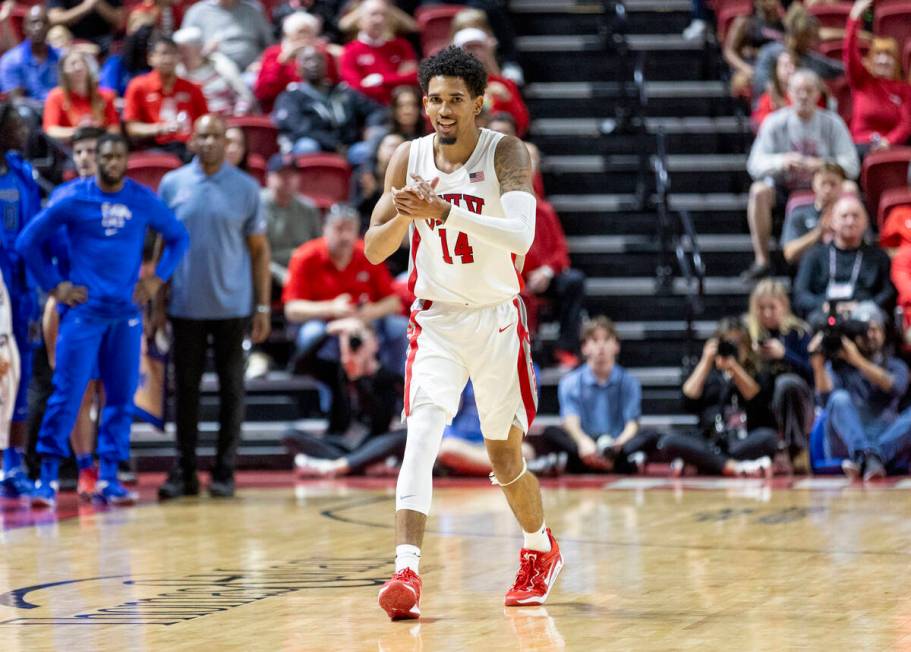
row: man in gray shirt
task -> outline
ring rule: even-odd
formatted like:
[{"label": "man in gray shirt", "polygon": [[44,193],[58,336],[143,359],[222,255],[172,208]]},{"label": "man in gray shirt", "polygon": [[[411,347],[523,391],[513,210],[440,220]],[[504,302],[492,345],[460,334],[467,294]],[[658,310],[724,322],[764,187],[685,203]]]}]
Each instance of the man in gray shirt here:
[{"label": "man in gray shirt", "polygon": [[217,116],[205,115],[195,123],[191,146],[197,157],[189,164],[164,176],[158,192],[190,233],[190,249],[174,273],[168,311],[174,334],[173,352],[175,365],[178,456],[166,482],[158,490],[161,499],[198,494],[196,447],[198,432],[200,384],[205,367],[210,336],[219,383],[220,424],[215,461],[209,491],[212,496],[227,497],[234,494],[235,453],[244,414],[244,368],[243,339],[252,312],[252,342],[262,343],[270,333],[270,254],[257,181],[225,161],[225,122]]},{"label": "man in gray shirt", "polygon": [[790,265],[797,265],[804,254],[818,243],[828,244],[832,240],[833,234],[831,226],[831,211],[840,196],[845,179],[844,172],[838,164],[826,161],[814,174],[812,184],[814,195],[809,201],[797,205],[786,214],[781,238],[781,242],[784,258]]},{"label": "man in gray shirt", "polygon": [[259,6],[248,0],[204,0],[191,6],[182,21],[182,27],[197,27],[205,34],[210,45],[214,43],[219,51],[232,60],[243,73],[273,41],[272,31]]},{"label": "man in gray shirt", "polygon": [[292,157],[275,154],[270,158],[267,168],[267,187],[261,191],[261,200],[267,223],[267,233],[272,255],[272,261],[286,270],[293,251],[302,244],[322,236],[322,228],[319,208],[311,199],[299,194],[299,179]]}]

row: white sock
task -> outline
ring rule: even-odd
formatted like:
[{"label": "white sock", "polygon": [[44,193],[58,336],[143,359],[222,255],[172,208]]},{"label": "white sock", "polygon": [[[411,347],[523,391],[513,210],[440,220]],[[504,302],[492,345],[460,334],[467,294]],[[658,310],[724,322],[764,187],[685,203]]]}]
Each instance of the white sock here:
[{"label": "white sock", "polygon": [[416,575],[419,571],[420,555],[421,557],[420,549],[416,546],[408,544],[401,544],[396,546],[395,572],[399,572],[405,568],[410,568]]},{"label": "white sock", "polygon": [[550,540],[546,531],[546,524],[542,522],[542,527],[535,533],[523,532],[524,538],[524,548],[544,552],[549,552],[551,549],[551,545]]}]

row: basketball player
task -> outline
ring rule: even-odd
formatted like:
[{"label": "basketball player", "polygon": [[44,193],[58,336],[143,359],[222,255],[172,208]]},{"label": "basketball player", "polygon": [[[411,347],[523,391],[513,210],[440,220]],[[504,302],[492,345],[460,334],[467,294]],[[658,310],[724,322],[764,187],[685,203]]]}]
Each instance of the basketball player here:
[{"label": "basketball player", "polygon": [[475,118],[481,110],[487,78],[482,63],[459,48],[450,47],[422,62],[419,73],[424,106],[436,133],[399,145],[387,170],[384,194],[376,206],[365,239],[366,256],[376,265],[392,254],[409,231],[411,244],[409,286],[417,298],[411,311],[404,405],[408,431],[406,448],[397,484],[395,575],[380,589],[379,604],[392,619],[418,618],[421,587],[419,572],[420,549],[431,502],[433,466],[445,427],[457,410],[461,393],[469,377],[473,382],[482,431],[493,471],[490,480],[501,487],[525,535],[517,578],[504,599],[507,606],[543,604],[564,563],[556,541],[545,525],[539,485],[523,460],[521,444],[536,412],[536,390],[523,305],[519,297],[521,260],[534,239],[535,205],[528,152],[521,140],[476,127]]}]

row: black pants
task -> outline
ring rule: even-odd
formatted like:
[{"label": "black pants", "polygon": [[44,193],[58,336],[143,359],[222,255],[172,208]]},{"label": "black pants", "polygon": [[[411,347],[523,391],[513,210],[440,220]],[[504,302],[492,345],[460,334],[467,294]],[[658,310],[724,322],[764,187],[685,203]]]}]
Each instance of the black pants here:
[{"label": "black pants", "polygon": [[566,351],[575,353],[579,351],[581,328],[581,318],[585,289],[585,276],[580,270],[568,269],[553,278],[547,290],[540,295],[553,301],[560,327],[559,335],[556,344],[556,348]]},{"label": "black pants", "polygon": [[306,433],[295,433],[291,436],[294,440],[295,448],[306,455],[317,458],[335,460],[345,456],[351,474],[359,474],[372,464],[383,460],[391,455],[399,456],[400,460],[404,452],[406,440],[406,430],[403,429],[369,437],[352,449],[347,446],[336,436],[317,437]]},{"label": "black pants", "polygon": [[[577,445],[570,435],[562,428],[558,426],[549,426],[544,430],[541,440],[542,449],[539,453],[564,452],[568,453],[567,472],[572,473],[592,473],[593,469],[585,464],[579,456]],[[653,458],[658,450],[658,443],[661,438],[661,434],[651,430],[642,430],[629,441],[615,454],[612,472],[619,473],[636,473],[636,465],[629,461],[629,456],[640,451]]]},{"label": "black pants", "polygon": [[33,354],[32,372],[27,393],[28,409],[27,460],[31,476],[37,478],[40,462],[36,449],[39,432],[48,400],[53,392],[53,371],[50,366],[46,348],[43,344],[36,348]]},{"label": "black pants", "polygon": [[200,385],[205,367],[210,336],[219,384],[219,429],[215,463],[212,475],[214,480],[226,480],[233,477],[236,453],[244,412],[244,365],[243,342],[248,320],[244,318],[217,320],[194,320],[171,318],[174,337],[173,353],[176,381],[176,408],[178,463],[185,474],[195,473],[197,466],[196,448],[197,444],[200,401]]},{"label": "black pants", "polygon": [[778,437],[776,432],[770,428],[758,428],[749,432],[746,438],[730,443],[726,453],[700,435],[669,434],[662,438],[658,445],[660,451],[669,459],[680,458],[686,463],[697,467],[700,474],[711,475],[722,475],[727,460],[751,460],[766,456],[774,456],[778,447]]},{"label": "black pants", "polygon": [[806,381],[796,374],[782,374],[775,379],[773,398],[771,405],[781,438],[781,446],[793,457],[803,450],[807,448],[809,432],[812,428],[815,417],[815,403],[813,393]]}]

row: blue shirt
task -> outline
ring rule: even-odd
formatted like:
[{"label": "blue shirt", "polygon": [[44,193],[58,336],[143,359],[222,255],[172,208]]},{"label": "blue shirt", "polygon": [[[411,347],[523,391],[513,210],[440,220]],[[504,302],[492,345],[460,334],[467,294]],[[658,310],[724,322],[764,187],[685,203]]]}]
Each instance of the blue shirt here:
[{"label": "blue shirt", "polygon": [[[51,290],[64,280],[87,287],[89,301],[78,309],[103,318],[129,317],[138,313],[138,306],[133,303],[133,293],[139,276],[146,230],[150,228],[162,234],[166,244],[155,273],[163,280],[167,280],[188,247],[188,234],[168,208],[146,187],[127,178],[121,191],[108,194],[99,188],[94,178],[86,178],[69,186],[28,225],[16,242],[16,246],[43,289]],[[60,228],[64,228],[70,247],[70,275],[66,280],[52,262],[46,243],[59,235]]]},{"label": "blue shirt", "polygon": [[7,172],[0,177],[0,250],[0,267],[10,295],[16,322],[22,323],[37,316],[37,298],[34,279],[27,273],[26,265],[15,248],[16,239],[25,227],[40,210],[40,190],[34,179],[32,167],[17,154],[10,152],[5,155]]},{"label": "blue shirt", "polygon": [[207,176],[198,161],[193,162],[167,174],[160,184],[159,193],[164,202],[171,208],[190,233],[191,240],[189,253],[177,267],[173,278],[169,314],[178,318],[202,320],[229,319],[250,316],[254,300],[251,257],[246,240],[247,236],[266,233],[266,220],[261,206],[259,186],[253,178],[226,162],[214,175]]},{"label": "blue shirt", "polygon": [[562,378],[558,387],[558,394],[561,417],[575,416],[579,418],[582,430],[593,438],[606,434],[615,437],[621,433],[627,422],[639,420],[641,413],[641,386],[638,380],[619,365],[615,364],[606,383],[601,384],[595,376],[589,365],[585,364]]},{"label": "blue shirt", "polygon": [[886,392],[866,379],[857,368],[844,363],[834,366],[827,362],[827,368],[832,379],[834,389],[843,389],[848,391],[858,412],[865,429],[872,434],[880,432],[897,419],[901,400],[908,388],[909,380],[909,370],[904,362],[894,357],[888,356],[884,362],[877,362],[893,377],[893,386],[891,392]]},{"label": "blue shirt", "polygon": [[38,61],[33,57],[30,40],[26,39],[22,43],[5,53],[0,59],[0,92],[7,93],[15,89],[22,89],[23,93],[28,97],[43,101],[51,90],[58,85],[57,69],[60,53],[49,45],[46,60]]}]

